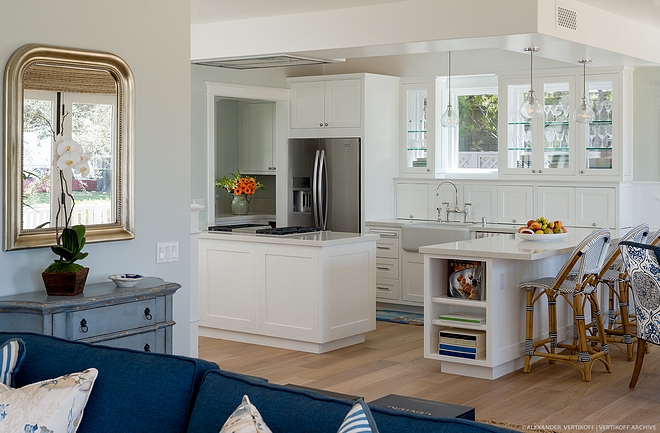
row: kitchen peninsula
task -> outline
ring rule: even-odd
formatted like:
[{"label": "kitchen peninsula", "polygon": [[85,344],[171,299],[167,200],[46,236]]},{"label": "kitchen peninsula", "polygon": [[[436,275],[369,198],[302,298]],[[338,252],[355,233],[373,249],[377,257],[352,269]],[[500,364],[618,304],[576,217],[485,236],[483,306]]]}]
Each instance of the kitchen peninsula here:
[{"label": "kitchen peninsula", "polygon": [[[592,230],[580,228],[570,228],[567,237],[557,242],[533,242],[510,236],[496,236],[421,247],[419,251],[424,254],[424,357],[441,361],[441,371],[455,374],[490,379],[494,379],[521,368],[524,361],[526,291],[518,288],[520,282],[555,275],[575,248]],[[485,300],[459,299],[448,294],[450,262],[457,260],[477,262],[481,265],[481,287],[485,289]],[[485,341],[485,355],[471,359],[439,354],[440,331],[450,332],[455,331],[480,335]],[[557,304],[558,337],[560,341],[572,336],[572,317],[562,303]],[[535,314],[534,332],[547,332],[547,311],[540,307]],[[471,323],[440,319],[458,314],[463,314],[484,319],[484,323]],[[618,239],[622,234],[617,230],[612,230],[612,241]],[[600,300],[601,309],[608,307]]]},{"label": "kitchen peninsula", "polygon": [[378,235],[325,231],[319,232],[279,236],[240,232],[205,232],[199,235],[200,336],[210,337],[316,353],[321,353],[364,342],[364,333],[375,329],[375,246]]}]

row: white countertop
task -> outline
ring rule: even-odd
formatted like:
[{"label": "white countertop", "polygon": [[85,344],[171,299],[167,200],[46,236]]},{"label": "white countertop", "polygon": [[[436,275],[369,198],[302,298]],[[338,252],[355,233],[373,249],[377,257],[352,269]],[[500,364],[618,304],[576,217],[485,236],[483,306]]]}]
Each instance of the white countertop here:
[{"label": "white countertop", "polygon": [[205,231],[200,234],[199,239],[211,239],[246,242],[276,244],[298,245],[305,246],[318,246],[322,247],[329,246],[363,242],[375,242],[380,236],[376,234],[362,234],[342,232],[326,231],[281,236],[235,232],[211,232]]},{"label": "white countertop", "polygon": [[[468,223],[467,229],[474,232],[480,231],[492,233],[515,233],[520,226],[515,224],[497,224],[489,223],[484,226],[481,222],[476,223]],[[385,220],[367,221],[364,224],[369,227],[375,226],[384,227],[400,228],[406,225],[424,223],[433,223],[436,221],[428,220],[389,219]],[[449,226],[453,223],[440,223]]]},{"label": "white countertop", "polygon": [[[568,236],[560,241],[552,242],[526,241],[518,237],[502,236],[496,236],[434,245],[424,246],[419,249],[420,253],[446,256],[453,258],[485,259],[490,258],[525,260],[535,260],[553,256],[571,253],[582,240],[595,230],[584,228],[571,228],[568,232]],[[612,230],[613,241],[625,234],[626,230],[622,231]]]}]

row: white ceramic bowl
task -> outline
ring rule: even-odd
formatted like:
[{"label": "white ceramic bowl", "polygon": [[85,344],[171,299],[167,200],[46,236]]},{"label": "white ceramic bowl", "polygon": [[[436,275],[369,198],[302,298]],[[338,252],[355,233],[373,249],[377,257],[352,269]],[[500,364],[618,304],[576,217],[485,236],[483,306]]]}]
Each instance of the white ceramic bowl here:
[{"label": "white ceramic bowl", "polygon": [[517,236],[525,240],[531,241],[546,242],[550,242],[559,241],[565,238],[569,233],[549,234],[525,234],[517,233]]},{"label": "white ceramic bowl", "polygon": [[125,288],[128,287],[132,287],[136,285],[140,280],[144,278],[144,277],[138,274],[116,274],[108,277],[111,280],[119,287]]}]

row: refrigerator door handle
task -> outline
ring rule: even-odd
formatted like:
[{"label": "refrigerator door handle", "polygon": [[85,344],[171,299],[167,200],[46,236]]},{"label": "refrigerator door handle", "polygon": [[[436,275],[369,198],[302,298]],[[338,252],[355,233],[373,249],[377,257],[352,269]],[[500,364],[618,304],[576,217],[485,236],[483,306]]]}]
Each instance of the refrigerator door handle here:
[{"label": "refrigerator door handle", "polygon": [[312,215],[313,213],[315,227],[320,227],[320,223],[319,200],[320,200],[318,188],[319,179],[318,176],[319,167],[320,151],[316,150],[315,158],[314,163],[312,183]]},{"label": "refrigerator door handle", "polygon": [[320,223],[319,227],[323,230],[327,230],[328,206],[328,187],[329,189],[328,180],[327,161],[325,155],[325,150],[321,150],[319,177],[319,207]]}]

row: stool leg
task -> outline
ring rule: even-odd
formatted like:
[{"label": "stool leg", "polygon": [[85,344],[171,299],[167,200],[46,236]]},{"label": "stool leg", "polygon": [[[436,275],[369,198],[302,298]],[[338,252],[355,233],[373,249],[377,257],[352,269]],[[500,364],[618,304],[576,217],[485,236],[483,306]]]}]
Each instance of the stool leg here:
[{"label": "stool leg", "polygon": [[628,303],[629,301],[629,285],[627,281],[623,280],[619,280],[618,284],[619,288],[619,296],[620,300],[619,305],[621,317],[623,336],[622,341],[626,346],[626,354],[628,362],[633,360],[633,342],[630,322],[629,317]]},{"label": "stool leg", "polygon": [[534,302],[535,287],[527,287],[526,316],[526,322],[525,355],[525,360],[523,372],[528,373],[531,367],[531,360],[534,352],[533,339]]},{"label": "stool leg", "polygon": [[611,373],[611,361],[609,351],[609,347],[607,343],[607,338],[598,302],[597,296],[597,292],[594,291],[587,295],[590,302],[592,311],[595,317],[595,320],[601,346],[601,351],[605,353],[604,357],[605,359],[606,370]]},{"label": "stool leg", "polygon": [[575,319],[577,330],[577,347],[579,354],[577,361],[583,363],[582,373],[585,381],[591,381],[591,362],[592,360],[587,346],[585,318],[584,313],[584,295],[578,291],[573,298],[575,313]]},{"label": "stool leg", "polygon": [[[548,310],[549,332],[549,336],[551,340],[550,349],[550,353],[556,353],[556,349],[558,346],[557,321],[556,307],[557,301],[557,295],[554,293],[548,293]],[[554,363],[554,361],[552,360],[549,362]]]}]

